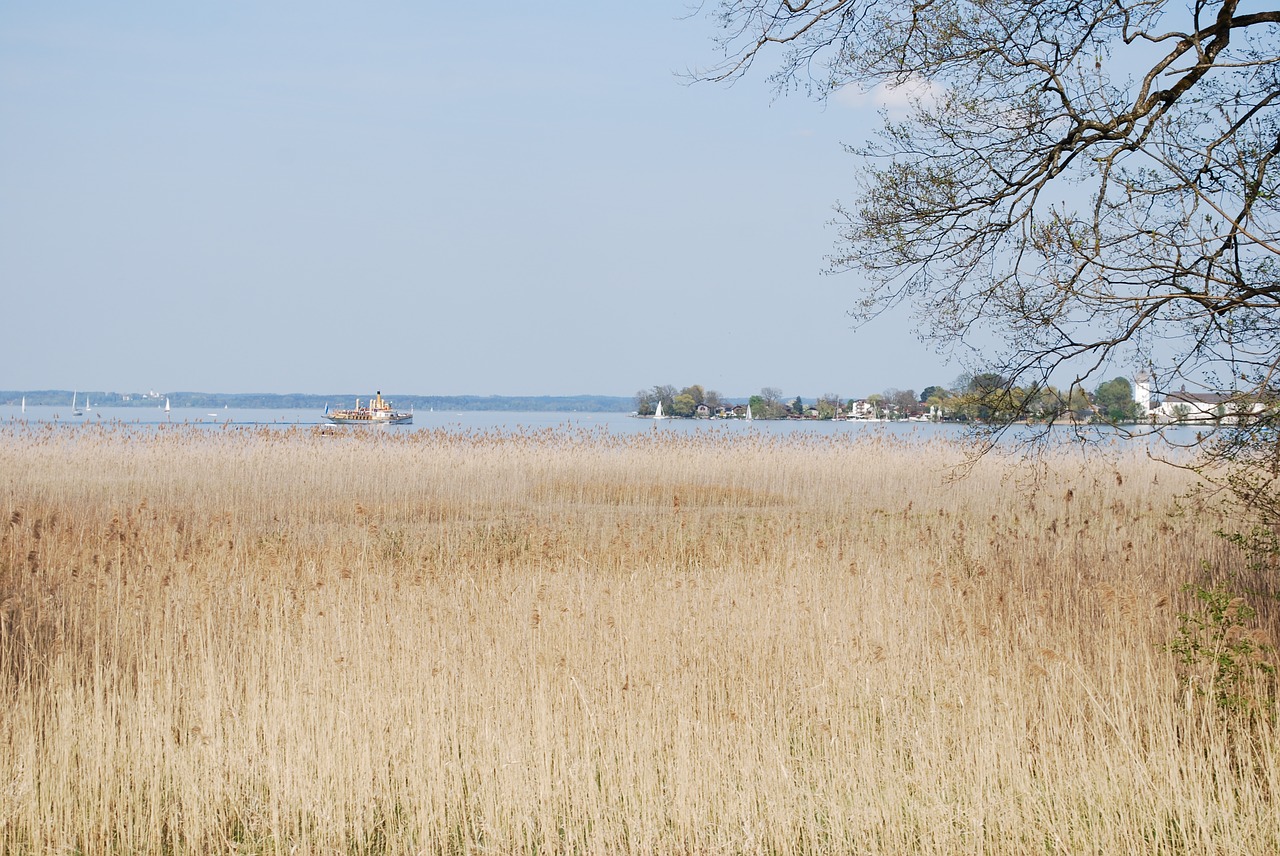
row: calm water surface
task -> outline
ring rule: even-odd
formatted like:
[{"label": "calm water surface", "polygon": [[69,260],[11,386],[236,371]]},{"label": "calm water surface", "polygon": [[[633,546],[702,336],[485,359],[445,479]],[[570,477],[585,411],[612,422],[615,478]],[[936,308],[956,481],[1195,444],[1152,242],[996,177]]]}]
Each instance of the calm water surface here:
[{"label": "calm water surface", "polygon": [[[334,426],[346,431],[412,432],[441,429],[457,431],[525,431],[561,428],[565,430],[600,430],[619,435],[653,431],[785,434],[882,434],[896,437],[922,439],[965,436],[965,425],[910,422],[886,422],[783,420],[715,420],[669,419],[657,421],[621,413],[446,411],[416,411],[412,425],[356,426]],[[74,417],[69,406],[27,406],[24,413],[19,406],[0,406],[0,424],[38,427],[50,425],[119,424],[127,426],[185,426],[195,430],[215,430],[231,427],[316,427],[329,425],[320,411],[297,409],[230,409],[174,408],[167,414],[160,408],[96,408]],[[1178,428],[1169,432],[1183,443],[1194,438],[1194,429]],[[1075,437],[1070,428],[1054,429],[1058,439],[1069,442]],[[1005,439],[1013,439],[1026,430],[1015,428]]]},{"label": "calm water surface", "polygon": [[[516,431],[563,427],[567,429],[598,429],[620,434],[650,431],[696,432],[701,431],[787,433],[800,431],[822,434],[879,431],[900,436],[921,436],[955,435],[964,431],[960,426],[902,422],[893,423],[790,420],[710,420],[637,418],[625,413],[447,411],[416,411],[412,425],[362,426],[342,426],[343,430],[368,430],[407,432],[441,429],[460,430],[503,430]],[[9,423],[80,425],[96,423],[118,423],[131,426],[183,425],[203,429],[237,426],[300,427],[329,425],[320,411],[293,409],[229,409],[174,408],[167,414],[159,408],[101,407],[87,411],[81,416],[74,416],[69,406],[27,406],[24,413],[19,406],[0,406],[0,422]]]}]

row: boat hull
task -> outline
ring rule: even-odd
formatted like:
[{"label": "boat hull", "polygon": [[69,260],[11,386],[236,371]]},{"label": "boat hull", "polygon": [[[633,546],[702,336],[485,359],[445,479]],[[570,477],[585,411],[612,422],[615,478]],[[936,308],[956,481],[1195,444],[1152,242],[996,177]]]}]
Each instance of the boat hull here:
[{"label": "boat hull", "polygon": [[388,400],[384,400],[379,390],[375,397],[371,398],[365,406],[361,406],[360,399],[356,398],[355,407],[330,411],[327,405],[323,415],[330,423],[347,425],[358,424],[410,424],[412,420],[412,411],[406,412],[395,411]]},{"label": "boat hull", "polygon": [[377,413],[369,414],[346,414],[339,412],[324,415],[326,419],[332,423],[345,425],[352,424],[412,424],[412,414],[400,413],[381,414]]}]

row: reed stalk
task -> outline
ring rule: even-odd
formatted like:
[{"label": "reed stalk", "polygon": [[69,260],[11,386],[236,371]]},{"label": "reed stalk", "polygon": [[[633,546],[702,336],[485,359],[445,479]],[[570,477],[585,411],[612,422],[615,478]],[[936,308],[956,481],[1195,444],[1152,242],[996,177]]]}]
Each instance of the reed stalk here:
[{"label": "reed stalk", "polygon": [[[304,429],[207,430],[114,426],[0,428],[0,853],[774,853],[1256,853],[1280,851],[1280,744],[1269,716],[1233,729],[1209,701],[1186,690],[1165,647],[1188,600],[1181,583],[1234,561],[1212,507],[1179,505],[1191,477],[1131,449],[1050,452],[1032,480],[1024,463],[991,457],[960,481],[947,474],[967,453],[962,440],[703,432],[620,435],[581,430],[332,434]],[[1262,603],[1258,626],[1276,628],[1275,607]]]}]

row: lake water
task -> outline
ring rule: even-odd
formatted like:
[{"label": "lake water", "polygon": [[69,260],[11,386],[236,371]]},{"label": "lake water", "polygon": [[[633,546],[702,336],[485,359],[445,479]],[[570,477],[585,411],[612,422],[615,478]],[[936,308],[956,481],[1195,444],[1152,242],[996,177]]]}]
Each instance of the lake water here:
[{"label": "lake water", "polygon": [[[967,430],[964,425],[911,422],[883,422],[796,420],[715,420],[638,418],[622,413],[454,411],[416,411],[412,425],[344,426],[345,431],[415,432],[427,430],[523,432],[550,429],[579,430],[600,430],[619,435],[656,431],[677,432],[720,432],[731,435],[752,432],[769,435],[805,434],[809,435],[866,434],[925,440],[940,437],[964,438]],[[297,409],[230,409],[175,408],[166,415],[161,408],[94,408],[81,416],[73,416],[69,406],[27,406],[24,414],[20,406],[0,406],[0,424],[37,426],[103,423],[130,426],[184,426],[192,430],[216,430],[231,427],[316,427],[329,425],[320,411]],[[1167,439],[1183,444],[1194,441],[1196,428],[1169,428]],[[1070,428],[1054,429],[1054,440],[1070,443],[1076,436]],[[1016,427],[1003,438],[1006,442],[1024,434],[1029,429]],[[1162,444],[1160,440],[1139,437],[1135,442]],[[1123,440],[1114,431],[1108,440]]]},{"label": "lake water", "polygon": [[[654,430],[684,432],[710,431],[731,432],[755,431],[780,435],[799,431],[822,434],[879,431],[900,436],[921,436],[956,435],[964,430],[962,426],[904,422],[846,422],[795,420],[713,420],[637,418],[624,413],[454,411],[416,411],[411,425],[349,426],[345,430],[371,430],[403,432],[443,429],[464,431],[481,430],[525,431],[549,428],[598,429],[621,435]],[[27,406],[24,413],[20,406],[0,406],[0,423],[80,425],[88,423],[117,423],[133,426],[188,426],[199,430],[234,426],[301,427],[329,425],[320,411],[293,409],[227,409],[173,408],[167,415],[161,408],[113,407],[94,408],[81,416],[73,416],[69,406]]]}]

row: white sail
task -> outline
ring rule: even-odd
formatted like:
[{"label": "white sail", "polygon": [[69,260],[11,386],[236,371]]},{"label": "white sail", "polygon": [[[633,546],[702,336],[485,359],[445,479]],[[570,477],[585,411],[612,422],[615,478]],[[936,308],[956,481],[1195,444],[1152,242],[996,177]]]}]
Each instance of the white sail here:
[{"label": "white sail", "polygon": [[655,412],[653,417],[655,420],[667,418],[662,411],[662,404],[660,400],[657,404]]}]

